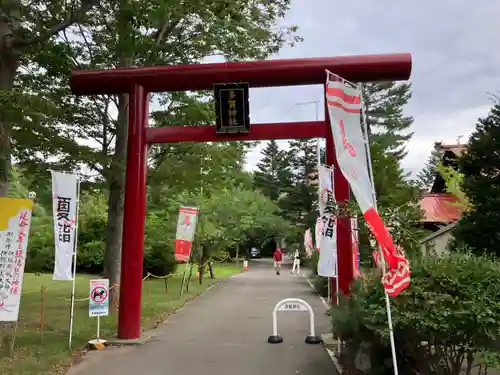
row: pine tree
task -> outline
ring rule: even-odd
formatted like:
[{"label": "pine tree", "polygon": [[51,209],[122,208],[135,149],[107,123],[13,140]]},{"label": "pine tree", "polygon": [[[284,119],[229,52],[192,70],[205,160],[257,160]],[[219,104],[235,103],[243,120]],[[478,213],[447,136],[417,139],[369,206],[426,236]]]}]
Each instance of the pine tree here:
[{"label": "pine tree", "polygon": [[[401,161],[406,154],[405,146],[413,135],[409,130],[413,122],[413,118],[404,115],[404,107],[411,97],[411,85],[392,82],[384,82],[364,85],[362,92],[366,115],[375,187],[379,210],[387,225],[395,227],[392,234],[395,241],[408,252],[418,248],[418,239],[423,236],[418,227],[421,217],[421,212],[417,205],[419,190],[409,178],[409,174],[404,171],[401,166]],[[360,251],[364,254],[371,251],[367,237],[367,233],[364,229],[360,231]]]},{"label": "pine tree", "polygon": [[477,252],[488,252],[500,257],[500,199],[500,101],[498,101],[491,110],[487,118],[479,119],[474,132],[470,137],[466,153],[459,159],[459,170],[463,175],[463,189],[470,201],[472,207],[462,218],[455,229],[454,235],[457,242],[468,246]]},{"label": "pine tree", "polygon": [[413,118],[403,114],[404,107],[408,102],[411,97],[411,85],[392,82],[382,82],[363,85],[362,97],[366,112],[368,130],[371,145],[378,145],[385,153],[391,154],[400,160],[406,155],[405,147],[412,135],[408,130],[413,122]]},{"label": "pine tree", "polygon": [[441,145],[441,142],[435,142],[434,148],[429,157],[427,161],[422,169],[417,175],[417,183],[422,189],[426,191],[430,190],[433,184],[437,174],[437,164],[439,160],[439,154],[438,149]]},{"label": "pine tree", "polygon": [[286,152],[280,149],[276,141],[277,140],[270,140],[262,152],[262,159],[257,165],[257,170],[254,174],[254,185],[258,188],[268,197],[273,201],[277,202],[283,192],[291,183],[291,171],[286,159]]},{"label": "pine tree", "polygon": [[308,227],[312,227],[315,222],[317,214],[317,164],[316,141],[311,139],[309,140],[295,140],[290,142],[290,149],[288,152],[288,159],[293,171],[293,185],[286,190],[286,195],[280,204],[286,216],[291,220],[295,220],[296,223],[300,223]]}]

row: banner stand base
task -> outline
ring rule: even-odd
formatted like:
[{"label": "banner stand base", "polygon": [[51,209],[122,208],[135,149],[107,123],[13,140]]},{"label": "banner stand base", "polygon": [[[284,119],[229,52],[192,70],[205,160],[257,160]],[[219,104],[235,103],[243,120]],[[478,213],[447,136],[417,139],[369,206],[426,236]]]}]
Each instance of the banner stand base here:
[{"label": "banner stand base", "polygon": [[154,336],[150,335],[144,335],[137,339],[120,339],[116,338],[107,340],[107,345],[114,346],[136,346],[145,344],[151,342],[154,338]]},{"label": "banner stand base", "polygon": [[281,343],[283,342],[283,338],[279,335],[272,335],[268,337],[268,343],[272,344],[276,344]]},{"label": "banner stand base", "polygon": [[94,339],[88,341],[88,348],[91,350],[100,350],[105,349],[106,345],[107,345],[107,341],[102,339]]},{"label": "banner stand base", "polygon": [[320,336],[307,336],[305,339],[305,343],[308,344],[318,344],[322,343],[323,340],[322,339]]}]

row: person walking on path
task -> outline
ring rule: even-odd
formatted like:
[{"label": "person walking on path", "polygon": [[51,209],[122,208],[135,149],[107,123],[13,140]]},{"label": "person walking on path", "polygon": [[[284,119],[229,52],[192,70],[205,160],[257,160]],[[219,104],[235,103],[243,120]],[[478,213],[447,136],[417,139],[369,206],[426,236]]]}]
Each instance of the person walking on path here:
[{"label": "person walking on path", "polygon": [[300,272],[300,256],[299,251],[300,250],[296,249],[294,255],[292,271],[292,273],[296,273],[299,274]]},{"label": "person walking on path", "polygon": [[283,254],[280,248],[277,248],[273,254],[274,266],[276,273],[276,275],[280,275],[280,273],[282,261]]}]

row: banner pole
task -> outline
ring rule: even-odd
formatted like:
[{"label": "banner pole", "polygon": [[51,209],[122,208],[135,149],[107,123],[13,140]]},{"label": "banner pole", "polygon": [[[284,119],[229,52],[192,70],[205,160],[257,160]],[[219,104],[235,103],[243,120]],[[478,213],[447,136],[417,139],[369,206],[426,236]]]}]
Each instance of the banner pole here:
[{"label": "banner pole", "polygon": [[75,224],[74,238],[73,249],[73,272],[72,288],[71,299],[69,323],[69,337],[68,344],[70,351],[72,346],[72,338],[74,318],[75,292],[76,294],[76,271],[77,253],[78,231],[78,223],[80,200],[80,176],[77,176],[77,199],[76,203]]},{"label": "banner pole", "polygon": [[100,316],[97,316],[97,342],[100,342]]},{"label": "banner pole", "polygon": [[[373,200],[375,205],[375,208],[378,212],[376,193],[374,183],[374,178],[371,154],[369,146],[369,138],[366,114],[363,97],[363,87],[360,83],[358,86],[360,93],[360,101],[362,116],[365,149],[368,165],[370,175]],[[386,290],[384,289],[386,309],[386,312],[388,320],[388,324],[393,365],[394,375],[399,375],[395,343],[390,300]],[[385,274],[386,270],[385,261],[382,251],[379,244],[379,249],[383,273]]]}]

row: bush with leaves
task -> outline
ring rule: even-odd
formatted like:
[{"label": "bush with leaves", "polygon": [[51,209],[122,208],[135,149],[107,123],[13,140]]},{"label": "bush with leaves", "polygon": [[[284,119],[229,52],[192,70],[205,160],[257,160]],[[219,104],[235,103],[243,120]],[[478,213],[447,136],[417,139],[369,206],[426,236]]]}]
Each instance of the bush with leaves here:
[{"label": "bush with leaves", "polygon": [[[495,285],[500,277],[500,262],[485,256],[478,257],[466,252],[453,252],[442,256],[420,259],[412,261],[412,285],[399,296],[391,299],[392,314],[400,374],[429,374],[470,375],[474,368],[480,366],[480,373],[485,373],[485,369],[498,357],[494,351],[500,336],[500,289]],[[341,358],[345,365],[353,364],[360,347],[368,347],[371,368],[370,374],[392,374],[392,365],[384,294],[379,275],[366,272],[353,286],[351,299],[343,301],[341,308],[332,310],[333,333],[346,343]]]},{"label": "bush with leaves", "polygon": [[167,275],[174,272],[176,267],[176,262],[174,252],[174,234],[170,231],[168,231],[167,221],[168,213],[165,211],[158,211],[148,215],[146,224],[145,249],[144,264],[143,268],[145,273],[149,272],[155,275],[162,276]]}]

